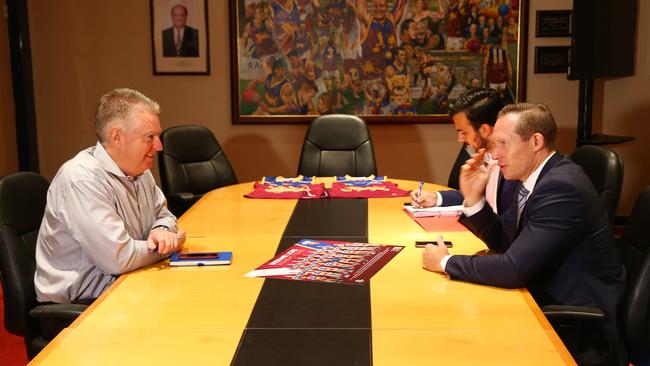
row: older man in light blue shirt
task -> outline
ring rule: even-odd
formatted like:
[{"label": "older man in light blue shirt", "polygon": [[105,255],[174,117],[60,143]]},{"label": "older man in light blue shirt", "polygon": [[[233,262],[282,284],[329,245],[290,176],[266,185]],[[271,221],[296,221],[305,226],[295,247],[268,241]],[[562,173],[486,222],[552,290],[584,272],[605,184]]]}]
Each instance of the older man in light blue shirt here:
[{"label": "older man in light blue shirt", "polygon": [[82,151],[61,167],[48,190],[47,204],[37,240],[35,286],[38,301],[59,303],[88,302],[96,298],[114,282],[118,275],[149,265],[181,249],[186,233],[177,230],[176,219],[167,208],[164,195],[156,185],[150,170],[155,155],[163,147],[159,138],[161,129],[158,117],[159,107],[157,103],[137,91],[126,89],[116,89],[102,96],[96,112],[95,124],[98,141],[96,145]]}]

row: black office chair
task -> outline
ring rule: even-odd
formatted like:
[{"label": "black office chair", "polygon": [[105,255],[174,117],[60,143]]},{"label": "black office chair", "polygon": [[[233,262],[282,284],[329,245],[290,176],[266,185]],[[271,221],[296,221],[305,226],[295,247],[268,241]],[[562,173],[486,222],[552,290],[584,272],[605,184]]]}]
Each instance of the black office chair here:
[{"label": "black office chair", "polygon": [[217,188],[238,183],[236,176],[229,161],[220,145],[213,134],[208,128],[197,125],[184,125],[166,129],[160,136],[163,146],[163,150],[159,157],[159,166],[162,189],[168,201],[168,206],[171,212],[178,216],[182,214],[207,192]]},{"label": "black office chair", "polygon": [[601,201],[611,223],[613,222],[619,202],[622,187],[624,172],[623,161],[615,151],[594,145],[585,145],[578,148],[575,152],[571,154],[571,158],[576,164],[580,165],[595,187],[600,197]]},{"label": "black office chair", "polygon": [[0,178],[0,269],[5,303],[4,323],[5,329],[10,333],[24,337],[29,359],[33,358],[58,332],[69,324],[86,309],[87,305],[73,304],[58,304],[38,305],[34,289],[35,257],[36,242],[45,207],[48,184],[47,180],[38,174],[30,172],[21,172]]},{"label": "black office chair", "polygon": [[457,157],[451,170],[449,175],[448,182],[447,186],[454,189],[459,190],[459,180],[460,170],[462,166],[470,157],[470,154],[468,153],[466,144],[463,144],[461,147]]},{"label": "black office chair", "polygon": [[364,121],[356,116],[348,115],[333,114],[317,117],[311,124],[306,134],[299,162],[298,174],[306,176],[342,176],[346,175],[357,176],[368,176],[377,174],[373,145],[369,131]]},{"label": "black office chair", "polygon": [[[629,361],[637,365],[650,365],[650,249],[650,236],[647,231],[650,226],[650,185],[641,192],[636,201],[623,235],[618,241],[621,257],[627,273],[627,285],[622,305],[620,311],[620,321],[627,353],[619,348],[611,347],[612,353],[609,359],[603,364],[612,365],[628,365]],[[568,306],[547,306],[542,309],[549,320],[569,349],[580,349],[581,341],[585,339],[594,339],[594,334],[602,334],[605,315],[598,309]],[[616,335],[605,334],[604,346],[610,345],[616,342]]]}]

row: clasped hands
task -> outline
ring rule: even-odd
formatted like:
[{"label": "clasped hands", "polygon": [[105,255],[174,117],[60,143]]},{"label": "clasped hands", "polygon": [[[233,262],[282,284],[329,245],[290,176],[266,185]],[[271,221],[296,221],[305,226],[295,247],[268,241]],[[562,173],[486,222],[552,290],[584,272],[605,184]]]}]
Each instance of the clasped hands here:
[{"label": "clasped hands", "polygon": [[164,255],[180,251],[186,238],[186,234],[185,230],[180,230],[177,232],[168,231],[163,228],[156,228],[150,232],[147,241],[147,247],[151,252],[156,252],[160,255]]}]

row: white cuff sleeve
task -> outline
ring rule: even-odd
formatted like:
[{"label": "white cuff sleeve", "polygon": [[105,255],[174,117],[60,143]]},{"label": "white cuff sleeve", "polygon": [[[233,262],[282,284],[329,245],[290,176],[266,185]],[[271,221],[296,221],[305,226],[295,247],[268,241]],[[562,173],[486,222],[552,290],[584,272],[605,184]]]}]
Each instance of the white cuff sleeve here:
[{"label": "white cuff sleeve", "polygon": [[441,267],[446,274],[446,265],[449,259],[452,255],[446,255],[441,261],[440,263]]},{"label": "white cuff sleeve", "polygon": [[442,206],[443,200],[442,196],[437,190],[435,193],[437,197],[436,203],[436,207],[438,207]]},{"label": "white cuff sleeve", "polygon": [[484,196],[481,200],[474,205],[469,207],[465,206],[465,202],[463,202],[463,213],[466,217],[470,217],[479,212],[484,206],[486,202]]}]

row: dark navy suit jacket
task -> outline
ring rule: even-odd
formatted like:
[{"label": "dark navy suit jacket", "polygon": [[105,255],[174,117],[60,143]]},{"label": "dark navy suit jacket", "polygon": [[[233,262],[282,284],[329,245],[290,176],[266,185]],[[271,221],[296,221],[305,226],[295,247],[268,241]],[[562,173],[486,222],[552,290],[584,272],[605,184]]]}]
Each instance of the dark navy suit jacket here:
[{"label": "dark navy suit jacket", "polygon": [[608,318],[609,326],[616,330],[617,307],[623,293],[625,284],[625,274],[606,215],[595,189],[589,179],[580,168],[569,159],[557,153],[544,166],[533,190],[529,195],[518,226],[516,224],[516,205],[512,205],[506,212],[496,215],[488,205],[471,217],[462,217],[459,221],[485,242],[493,254],[484,256],[454,255],[448,260],[445,271],[454,279],[508,288],[527,287],[540,306],[555,304],[595,307],[604,311]]}]

